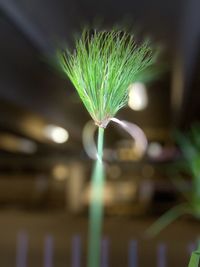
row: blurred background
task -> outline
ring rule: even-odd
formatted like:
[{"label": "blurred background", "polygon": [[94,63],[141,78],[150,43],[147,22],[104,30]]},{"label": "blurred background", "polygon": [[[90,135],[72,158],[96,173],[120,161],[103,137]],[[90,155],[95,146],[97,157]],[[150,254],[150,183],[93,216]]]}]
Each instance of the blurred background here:
[{"label": "blurred background", "polygon": [[[173,182],[173,175],[169,175],[169,166],[174,165],[182,156],[173,135],[175,130],[184,131],[200,119],[200,37],[200,2],[196,0],[171,0],[167,1],[129,0],[120,1],[64,0],[0,0],[0,161],[0,262],[2,267],[33,267],[37,266],[54,267],[84,267],[86,262],[89,185],[92,163],[83,146],[83,128],[86,136],[90,134],[91,124],[87,124],[90,119],[70,82],[54,68],[51,60],[59,46],[65,44],[73,49],[73,41],[84,25],[92,25],[100,23],[101,27],[111,27],[117,24],[128,24],[131,29],[137,29],[141,36],[149,36],[153,41],[163,47],[162,59],[168,68],[154,83],[146,84],[137,83],[132,86],[129,105],[118,113],[116,117],[138,124],[146,135],[148,140],[147,152],[142,158],[139,150],[135,149],[133,139],[112,122],[106,132],[105,156],[107,180],[105,186],[105,218],[102,248],[103,266],[121,267],[152,266],[187,266],[189,255],[199,234],[199,222],[191,217],[182,218],[172,224],[153,239],[144,238],[145,231],[161,214],[181,201],[182,196]],[[188,176],[188,184],[193,177]]]}]

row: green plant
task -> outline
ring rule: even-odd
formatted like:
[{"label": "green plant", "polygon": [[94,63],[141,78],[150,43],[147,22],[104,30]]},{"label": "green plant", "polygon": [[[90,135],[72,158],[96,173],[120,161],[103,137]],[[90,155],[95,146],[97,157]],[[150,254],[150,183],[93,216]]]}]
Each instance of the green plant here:
[{"label": "green plant", "polygon": [[[59,54],[60,62],[64,71],[70,79],[77,91],[86,108],[97,125],[105,127],[109,121],[110,118],[114,117],[118,110],[127,104],[128,96],[128,86],[135,81],[143,79],[142,75],[148,67],[152,66],[156,62],[157,54],[151,47],[148,41],[146,41],[140,45],[137,45],[133,36],[121,31],[112,31],[108,32],[104,31],[99,32],[95,31],[91,35],[89,31],[85,30],[83,33],[81,38],[76,43],[76,49],[72,53],[68,51]],[[147,74],[145,72],[144,78]]]},{"label": "green plant", "polygon": [[192,253],[188,267],[198,267],[200,263],[200,245],[199,243],[197,250]]},{"label": "green plant", "polygon": [[[163,215],[148,229],[147,233],[152,236],[157,234],[163,229],[180,216],[185,214],[189,214],[198,219],[200,219],[200,125],[195,124],[191,127],[190,131],[185,134],[178,132],[176,134],[176,138],[181,150],[183,158],[181,162],[175,164],[176,170],[174,174],[175,178],[173,180],[178,189],[184,197],[185,201],[181,204],[174,207],[168,211]],[[187,181],[183,177],[183,175],[191,177],[191,182],[189,186]]]},{"label": "green plant", "polygon": [[92,191],[90,211],[90,222],[88,267],[98,267],[100,264],[100,243],[103,212],[103,192],[104,178],[103,153],[104,131],[111,118],[115,116],[118,110],[127,104],[128,96],[128,86],[135,81],[140,80],[151,72],[151,68],[154,64],[158,54],[150,45],[147,40],[138,45],[135,40],[134,36],[129,34],[124,31],[115,30],[109,31],[94,31],[84,30],[80,39],[76,40],[75,49],[72,53],[68,50],[59,52],[58,57],[62,68],[73,84],[77,91],[82,101],[98,128],[98,149],[97,158],[92,176]]}]

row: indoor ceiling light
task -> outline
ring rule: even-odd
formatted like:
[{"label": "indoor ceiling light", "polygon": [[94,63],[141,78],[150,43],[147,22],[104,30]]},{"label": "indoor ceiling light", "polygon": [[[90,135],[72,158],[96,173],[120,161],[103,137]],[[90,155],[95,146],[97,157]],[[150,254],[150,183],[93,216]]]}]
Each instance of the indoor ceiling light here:
[{"label": "indoor ceiling light", "polygon": [[44,129],[44,133],[46,137],[50,139],[56,143],[63,143],[67,141],[69,137],[68,131],[65,129],[64,128],[53,125],[47,125]]},{"label": "indoor ceiling light", "polygon": [[129,99],[128,104],[131,109],[138,111],[145,109],[148,103],[148,99],[147,95],[146,88],[145,84],[144,84],[140,82],[135,82],[137,83],[133,83],[129,88]]}]

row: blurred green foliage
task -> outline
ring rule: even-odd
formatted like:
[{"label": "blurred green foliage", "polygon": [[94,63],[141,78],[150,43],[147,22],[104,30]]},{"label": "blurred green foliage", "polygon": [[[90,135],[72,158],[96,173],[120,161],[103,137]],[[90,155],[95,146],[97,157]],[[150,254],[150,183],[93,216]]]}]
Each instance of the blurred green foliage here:
[{"label": "blurred green foliage", "polygon": [[200,219],[200,124],[196,123],[191,126],[190,130],[187,133],[177,132],[176,131],[175,138],[180,148],[182,155],[182,159],[175,163],[171,169],[174,169],[171,173],[173,176],[173,181],[176,186],[181,194],[184,198],[184,202],[174,207],[165,213],[146,231],[149,236],[154,236],[175,220],[182,215],[187,214],[191,215],[197,219]]},{"label": "blurred green foliage", "polygon": [[188,267],[199,267],[200,261],[200,245],[199,243],[197,250],[192,253]]}]

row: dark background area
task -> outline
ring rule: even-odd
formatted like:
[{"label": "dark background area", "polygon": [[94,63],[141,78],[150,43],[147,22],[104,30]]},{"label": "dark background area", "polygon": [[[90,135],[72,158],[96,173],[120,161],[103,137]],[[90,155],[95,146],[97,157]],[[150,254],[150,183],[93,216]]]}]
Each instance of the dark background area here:
[{"label": "dark background area", "polygon": [[[18,0],[20,1],[0,0],[0,180],[0,262],[2,267],[43,266],[43,240],[47,234],[56,237],[54,262],[56,267],[70,266],[71,252],[71,239],[78,234],[84,240],[83,258],[86,259],[88,181],[90,176],[92,163],[84,150],[82,142],[82,131],[84,126],[90,119],[70,82],[55,67],[52,63],[56,50],[65,44],[73,49],[74,37],[79,35],[84,25],[99,25],[104,30],[116,25],[128,25],[130,29],[135,29],[143,36],[150,36],[153,41],[163,47],[162,60],[167,67],[165,72],[155,81],[147,85],[149,103],[146,109],[139,111],[134,111],[127,107],[120,111],[117,117],[137,124],[143,129],[150,144],[157,144],[162,151],[156,159],[146,156],[142,159],[135,158],[127,148],[130,144],[130,138],[121,130],[113,125],[109,126],[106,132],[106,148],[120,155],[117,159],[111,158],[107,165],[105,234],[110,240],[111,266],[117,267],[128,266],[128,245],[131,239],[139,239],[139,255],[142,266],[156,266],[155,259],[157,245],[161,242],[166,243],[169,250],[168,266],[187,266],[188,256],[188,244],[194,242],[199,232],[199,223],[189,219],[179,221],[168,228],[155,239],[144,241],[143,236],[144,232],[157,216],[179,201],[179,196],[166,171],[166,165],[177,160],[177,147],[173,138],[174,129],[184,130],[200,119],[200,95],[199,91],[200,79],[200,19],[199,14],[200,4],[198,0],[151,1],[145,0],[106,1],[78,0],[71,1],[63,0]],[[16,238],[21,231],[27,232],[29,242],[28,265],[16,265]],[[45,130],[49,125],[66,129],[70,135],[68,141],[61,144],[56,143],[45,135]],[[123,227],[124,231],[117,238],[118,232]]]}]

